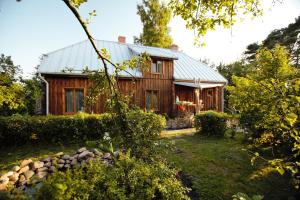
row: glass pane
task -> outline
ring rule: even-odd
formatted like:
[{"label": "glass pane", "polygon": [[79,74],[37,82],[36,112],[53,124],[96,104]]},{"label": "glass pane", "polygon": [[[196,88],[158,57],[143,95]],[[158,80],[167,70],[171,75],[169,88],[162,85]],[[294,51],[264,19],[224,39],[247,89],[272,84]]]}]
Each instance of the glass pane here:
[{"label": "glass pane", "polygon": [[74,112],[74,105],[73,90],[71,89],[66,89],[65,92],[65,112]]},{"label": "glass pane", "polygon": [[161,61],[157,61],[157,72],[162,73],[163,66],[163,62]]},{"label": "glass pane", "polygon": [[146,91],[146,109],[150,110],[151,108],[151,92],[150,91]]},{"label": "glass pane", "polygon": [[85,110],[84,109],[84,96],[82,88],[81,90],[76,90],[76,112],[81,111]]},{"label": "glass pane", "polygon": [[152,94],[152,100],[151,98],[152,102],[152,109],[157,110],[158,110],[158,92],[157,91],[153,91]]},{"label": "glass pane", "polygon": [[151,72],[156,73],[157,71],[157,65],[154,61],[151,66]]}]

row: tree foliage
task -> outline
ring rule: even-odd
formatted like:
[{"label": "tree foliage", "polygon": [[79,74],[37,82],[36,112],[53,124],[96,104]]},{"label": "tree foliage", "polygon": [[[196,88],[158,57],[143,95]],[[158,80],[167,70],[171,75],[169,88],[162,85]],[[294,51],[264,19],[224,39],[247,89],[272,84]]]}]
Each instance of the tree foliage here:
[{"label": "tree foliage", "polygon": [[20,66],[14,65],[13,61],[12,61],[10,56],[6,56],[3,54],[1,54],[0,59],[0,113],[6,115],[8,115],[15,111],[24,107],[24,99],[22,95],[23,91],[23,87],[20,82],[16,82],[21,79],[20,78],[19,76],[21,71]]},{"label": "tree foliage", "polygon": [[171,11],[168,7],[163,1],[161,4],[160,0],[143,0],[142,4],[138,4],[137,7],[138,12],[137,13],[140,17],[141,21],[143,25],[143,31],[138,38],[136,36],[134,39],[135,43],[143,44],[143,45],[159,47],[165,48],[169,48],[172,43],[172,39],[169,33],[168,23],[170,22],[171,16]]},{"label": "tree foliage", "polygon": [[264,48],[258,51],[256,59],[253,63],[254,70],[250,72],[244,77],[232,76],[233,86],[229,86],[230,98],[229,100],[232,107],[241,114],[241,122],[252,134],[253,141],[256,146],[262,148],[269,148],[273,154],[273,158],[269,161],[270,165],[277,169],[281,174],[286,170],[295,175],[299,173],[300,165],[299,161],[300,145],[300,117],[300,76],[296,69],[289,64],[288,53],[284,47],[277,45],[271,50]]},{"label": "tree foliage", "polygon": [[295,19],[295,22],[288,25],[287,27],[279,29],[273,30],[261,44],[254,43],[247,46],[247,49],[244,54],[245,54],[247,60],[251,62],[255,59],[256,52],[261,48],[267,48],[271,49],[275,47],[276,44],[281,44],[279,45],[285,46],[290,56],[290,62],[298,68],[300,68],[300,15],[299,17]]},{"label": "tree foliage", "polygon": [[169,4],[171,8],[175,15],[180,16],[186,21],[186,26],[188,29],[192,29],[196,31],[198,38],[206,34],[208,30],[213,30],[220,26],[227,28],[231,26],[236,23],[238,18],[244,15],[250,14],[254,16],[257,16],[262,14],[261,0],[204,0],[196,0],[192,1],[188,0],[170,0]]},{"label": "tree foliage", "polygon": [[31,114],[31,115],[35,114],[36,101],[41,95],[41,83],[36,77],[31,79],[23,80],[21,76],[21,70],[20,66],[14,64],[10,56],[5,56],[3,53],[0,57],[0,115],[11,115],[16,113],[25,114]]}]

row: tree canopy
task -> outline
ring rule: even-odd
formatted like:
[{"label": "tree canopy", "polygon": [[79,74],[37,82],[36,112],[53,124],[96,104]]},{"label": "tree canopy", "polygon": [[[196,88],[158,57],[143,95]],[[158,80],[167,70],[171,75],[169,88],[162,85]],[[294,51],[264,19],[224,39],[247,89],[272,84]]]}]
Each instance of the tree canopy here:
[{"label": "tree canopy", "polygon": [[260,4],[261,0],[238,0],[240,1],[232,0],[196,0],[192,1],[188,0],[170,0],[169,4],[171,8],[175,15],[182,17],[186,22],[186,27],[189,29],[193,29],[197,34],[197,39],[206,34],[210,30],[214,30],[216,27],[221,26],[227,28],[235,24],[240,17],[244,16],[249,14],[253,16],[257,16],[262,14],[263,10]]},{"label": "tree canopy", "polygon": [[270,49],[274,48],[276,44],[281,44],[279,45],[285,46],[290,56],[290,62],[296,66],[298,68],[300,68],[300,16],[298,16],[295,20],[295,22],[290,24],[286,27],[280,29],[276,29],[271,32],[261,44],[253,43],[247,46],[247,49],[244,54],[245,54],[247,60],[251,62],[255,59],[255,55],[258,50],[258,49],[263,48],[265,47]]},{"label": "tree canopy", "polygon": [[137,5],[137,13],[140,17],[141,21],[143,25],[143,31],[139,37],[134,38],[135,43],[139,43],[144,45],[151,46],[166,48],[170,47],[172,43],[172,39],[169,33],[168,23],[170,22],[171,16],[171,11],[165,3],[158,0],[143,0],[143,2]]},{"label": "tree canopy", "polygon": [[[253,70],[243,77],[232,76],[233,86],[227,86],[230,93],[229,101],[231,105],[241,116],[241,124],[250,131],[253,142],[256,147],[266,148],[271,150],[273,158],[269,160],[270,165],[283,174],[285,170],[291,172],[294,176],[299,172],[300,138],[299,139],[300,121],[300,76],[296,69],[289,64],[287,49],[281,46],[277,45],[271,50],[264,48],[259,50],[255,60],[252,64],[255,70]],[[300,184],[299,180],[295,178],[297,186]]]}]

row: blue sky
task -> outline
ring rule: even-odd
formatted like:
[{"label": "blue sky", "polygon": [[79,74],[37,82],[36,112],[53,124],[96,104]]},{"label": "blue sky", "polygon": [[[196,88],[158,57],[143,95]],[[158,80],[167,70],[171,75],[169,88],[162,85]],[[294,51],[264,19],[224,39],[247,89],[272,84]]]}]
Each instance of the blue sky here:
[{"label": "blue sky", "polygon": [[[84,32],[72,14],[61,0],[23,0],[19,4],[14,0],[0,0],[0,53],[7,55],[11,55],[14,62],[22,67],[25,75],[34,71],[34,67],[38,65],[40,56],[44,53],[50,52],[81,41],[86,39]],[[284,27],[293,21],[300,13],[300,0],[284,0],[284,4],[277,4],[270,10],[267,9],[264,16],[255,20],[247,19],[233,27],[232,31],[228,30],[220,29],[210,33],[203,39],[206,43],[206,47],[202,48],[195,47],[193,44],[193,31],[189,31],[185,29],[183,21],[177,17],[173,19],[170,24],[172,37],[174,38],[174,42],[178,44],[181,50],[187,53],[197,59],[202,58],[206,58],[215,63],[222,62],[228,63],[238,59],[245,48],[247,44],[263,40],[272,29]],[[133,43],[133,36],[138,35],[142,31],[142,27],[139,17],[136,13],[136,5],[140,0],[91,0],[80,8],[80,13],[85,16],[94,9],[97,11],[97,15],[90,26],[91,31],[95,38],[99,39],[115,41],[119,35],[124,35],[129,43]],[[270,0],[265,0],[264,7],[270,8]]]}]

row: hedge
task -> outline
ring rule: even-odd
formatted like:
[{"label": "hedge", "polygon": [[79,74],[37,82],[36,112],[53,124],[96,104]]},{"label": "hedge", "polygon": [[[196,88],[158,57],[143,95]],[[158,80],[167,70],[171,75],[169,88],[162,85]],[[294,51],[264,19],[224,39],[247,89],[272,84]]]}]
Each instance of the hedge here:
[{"label": "hedge", "polygon": [[[93,140],[102,139],[105,133],[106,132],[114,132],[114,117],[110,114],[106,113],[104,114],[94,115],[82,114],[71,116],[22,116],[0,117],[0,145],[3,146],[37,144],[60,143],[64,144],[81,142],[89,140]],[[149,113],[141,111],[132,111],[128,113],[129,124],[135,124],[139,121],[141,132],[146,129],[149,136],[151,134],[148,129],[153,129],[155,135],[163,129],[163,126],[161,121],[161,117],[153,113]]]},{"label": "hedge", "polygon": [[225,132],[227,129],[227,127],[226,122],[229,117],[229,115],[225,113],[223,113],[212,111],[211,110],[196,115],[195,117],[195,121],[194,123],[197,131],[198,132],[196,133],[205,134],[209,136],[224,136]]}]

